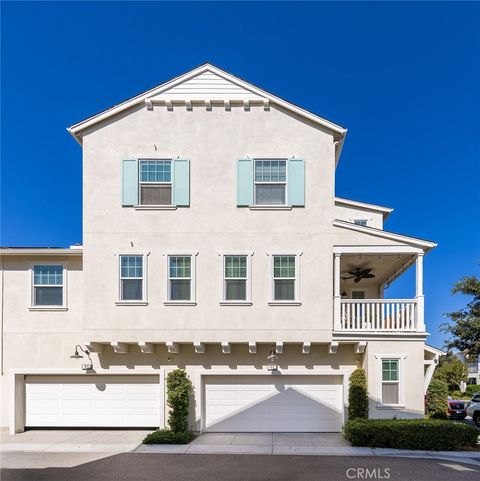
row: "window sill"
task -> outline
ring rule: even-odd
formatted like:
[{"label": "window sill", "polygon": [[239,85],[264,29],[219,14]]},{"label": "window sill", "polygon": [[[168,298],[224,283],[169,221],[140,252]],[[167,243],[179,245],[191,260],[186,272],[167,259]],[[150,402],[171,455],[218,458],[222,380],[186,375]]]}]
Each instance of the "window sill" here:
[{"label": "window sill", "polygon": [[377,409],[390,410],[401,410],[405,409],[405,406],[403,405],[399,405],[397,404],[393,405],[377,404],[376,407]]},{"label": "window sill", "polygon": [[218,303],[220,304],[218,305],[225,306],[251,306],[254,304],[250,301],[222,301]]},{"label": "window sill", "polygon": [[269,300],[268,305],[273,306],[277,305],[282,306],[300,306],[302,302],[298,301],[270,301]]},{"label": "window sill", "polygon": [[251,210],[268,210],[287,211],[292,210],[292,206],[286,205],[252,205],[248,207]]},{"label": "window sill", "polygon": [[165,300],[164,305],[169,306],[195,306],[197,303],[194,301],[166,301]]},{"label": "window sill", "polygon": [[27,309],[30,311],[67,311],[68,309],[68,307],[62,306],[32,306]]},{"label": "window sill", "polygon": [[133,206],[135,210],[176,210],[178,206],[174,205],[135,205]]},{"label": "window sill", "polygon": [[148,305],[148,302],[146,301],[117,301],[116,300],[115,305],[120,306],[144,306]]}]

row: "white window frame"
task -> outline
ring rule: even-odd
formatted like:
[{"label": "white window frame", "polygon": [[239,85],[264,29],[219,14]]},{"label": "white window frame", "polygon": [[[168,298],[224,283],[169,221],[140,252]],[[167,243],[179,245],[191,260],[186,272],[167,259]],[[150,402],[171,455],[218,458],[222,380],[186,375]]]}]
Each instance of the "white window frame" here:
[{"label": "white window frame", "polygon": [[[168,208],[174,206],[173,202],[174,176],[174,163],[173,159],[169,158],[140,157],[138,160],[138,207],[149,208],[161,207]],[[170,162],[171,172],[171,178],[170,182],[161,182],[145,181],[141,181],[141,163],[144,161],[157,161]],[[171,193],[170,204],[141,204],[141,185],[171,185]]]},{"label": "white window frame", "polygon": [[[268,303],[270,305],[285,305],[296,306],[301,305],[301,278],[300,259],[303,253],[298,251],[296,252],[289,251],[285,252],[277,252],[267,253],[270,257],[269,284],[270,299]],[[280,300],[275,300],[274,263],[274,258],[277,256],[295,256],[295,276],[294,283],[295,299],[286,301]],[[290,280],[293,278],[287,278]]]},{"label": "white window frame", "polygon": [[[118,253],[117,270],[118,268],[118,291],[117,295],[118,299],[114,304],[121,306],[132,306],[137,305],[142,306],[148,305],[147,281],[148,269],[148,264],[147,260],[150,253],[140,252],[134,251],[130,252],[126,252],[122,251],[121,253]],[[121,258],[124,256],[135,256],[142,257],[143,272],[142,285],[142,300],[122,300],[122,287],[121,264]],[[131,279],[139,279],[137,278],[128,278]]]},{"label": "white window frame", "polygon": [[[229,251],[225,252],[219,252],[218,254],[220,258],[220,305],[235,305],[250,306],[253,304],[252,299],[252,280],[251,271],[253,251],[248,252],[242,251],[241,252],[235,251]],[[225,256],[243,256],[247,258],[246,268],[247,266],[246,289],[246,300],[226,300],[226,290],[225,267]]]},{"label": "white window frame", "polygon": [[[171,306],[182,305],[186,306],[189,305],[196,305],[196,258],[199,252],[190,252],[181,251],[177,252],[169,252],[165,254],[167,262],[166,269],[166,298],[163,305],[173,305]],[[190,300],[171,300],[170,291],[170,257],[191,257],[190,294]],[[183,279],[181,278],[173,278],[176,279]]]},{"label": "white window frame", "polygon": [[[363,292],[364,294],[364,299],[367,299],[367,289],[362,288],[358,288],[352,287],[354,288],[349,288],[348,291],[350,299],[354,300],[353,296],[353,292]],[[362,299],[358,299],[358,300],[362,300]]]},{"label": "white window frame", "polygon": [[[253,207],[264,208],[280,208],[289,206],[288,199],[288,158],[278,157],[270,157],[266,158],[253,158],[253,183],[254,203]],[[284,161],[286,166],[285,171],[285,181],[267,182],[263,181],[258,183],[255,179],[256,165],[256,161]],[[276,185],[285,184],[285,204],[257,204],[256,197],[256,184],[265,185]]]},{"label": "white window frame", "polygon": [[[43,261],[30,264],[30,306],[28,309],[32,311],[63,311],[68,309],[67,304],[67,263],[63,262],[55,262]],[[34,266],[62,266],[62,305],[35,305],[35,287],[41,287],[44,285],[35,285],[34,280]],[[45,287],[59,287],[59,285],[45,285]]]},{"label": "white window frame", "polygon": [[[405,397],[404,360],[408,357],[404,354],[379,354],[375,356],[377,363],[377,377],[378,375],[377,384],[377,409],[401,409],[405,408]],[[398,383],[399,387],[399,398],[397,404],[387,404],[383,403],[383,396],[382,387],[384,382],[387,383]],[[383,381],[383,362],[388,360],[394,360],[398,361],[398,381]]]}]

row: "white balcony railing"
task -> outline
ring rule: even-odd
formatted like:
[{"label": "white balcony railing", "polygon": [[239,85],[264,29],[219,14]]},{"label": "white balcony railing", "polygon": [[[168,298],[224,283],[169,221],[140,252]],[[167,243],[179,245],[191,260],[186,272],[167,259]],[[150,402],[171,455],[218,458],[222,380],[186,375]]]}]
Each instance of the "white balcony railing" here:
[{"label": "white balcony railing", "polygon": [[417,331],[418,324],[417,308],[418,310],[417,301],[409,299],[341,299],[340,304],[340,309],[339,330],[344,331],[367,331],[390,332],[412,332]]}]

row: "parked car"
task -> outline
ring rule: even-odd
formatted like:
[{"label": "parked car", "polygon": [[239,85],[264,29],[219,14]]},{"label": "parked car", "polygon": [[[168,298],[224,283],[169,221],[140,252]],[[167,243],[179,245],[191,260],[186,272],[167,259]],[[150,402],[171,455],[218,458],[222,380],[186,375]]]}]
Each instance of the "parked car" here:
[{"label": "parked car", "polygon": [[470,401],[470,403],[473,403],[480,402],[480,393],[475,393],[472,397]]},{"label": "parked car", "polygon": [[[476,426],[480,427],[480,394],[475,394],[472,398],[472,399],[466,410],[468,416],[471,416]],[[474,400],[474,399],[478,399],[479,400]]]},{"label": "parked car", "polygon": [[454,400],[449,398],[448,401],[448,415],[450,419],[464,419],[467,415],[466,406],[466,402],[462,400]]}]

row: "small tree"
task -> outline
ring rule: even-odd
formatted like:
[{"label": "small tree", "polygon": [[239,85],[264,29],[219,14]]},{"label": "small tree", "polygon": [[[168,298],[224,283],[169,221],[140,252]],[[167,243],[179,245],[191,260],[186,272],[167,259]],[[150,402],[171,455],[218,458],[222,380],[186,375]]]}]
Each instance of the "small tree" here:
[{"label": "small tree", "polygon": [[427,393],[427,399],[428,413],[429,417],[438,418],[447,418],[448,402],[448,387],[447,383],[441,380],[437,379],[433,379],[430,383]]},{"label": "small tree", "polygon": [[167,374],[167,404],[170,408],[168,419],[169,426],[172,432],[177,433],[188,431],[188,421],[190,397],[192,390],[192,385],[185,371],[181,369],[177,369]]},{"label": "small tree", "polygon": [[367,380],[365,370],[358,367],[351,375],[349,379],[349,394],[348,398],[349,402],[348,411],[348,416],[350,420],[355,419],[368,419],[368,403]]},{"label": "small tree", "polygon": [[445,382],[450,390],[455,390],[460,388],[460,384],[467,381],[468,375],[468,370],[466,364],[457,357],[455,356],[448,356],[446,360],[441,360],[438,367],[435,369],[433,377],[437,379]]}]

